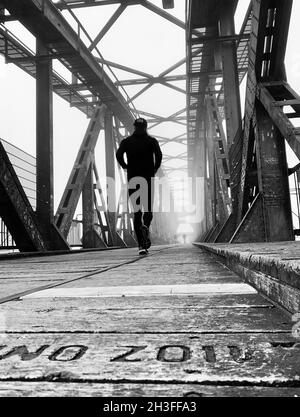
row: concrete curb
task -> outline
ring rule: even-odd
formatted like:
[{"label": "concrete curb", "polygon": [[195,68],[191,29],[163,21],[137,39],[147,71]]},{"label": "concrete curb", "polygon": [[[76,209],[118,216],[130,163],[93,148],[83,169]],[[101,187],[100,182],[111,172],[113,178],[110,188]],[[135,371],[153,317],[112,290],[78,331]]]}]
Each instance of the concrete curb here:
[{"label": "concrete curb", "polygon": [[[235,272],[252,285],[259,291],[265,294],[272,300],[283,307],[292,314],[300,312],[300,259],[286,259],[288,252],[280,246],[273,245],[277,250],[270,254],[259,253],[262,246],[253,244],[249,245],[207,244],[194,242],[195,246],[217,255],[229,268]],[[293,245],[291,250],[295,250],[295,243],[287,242],[287,245]],[[300,251],[300,246],[297,242],[296,249]]]}]

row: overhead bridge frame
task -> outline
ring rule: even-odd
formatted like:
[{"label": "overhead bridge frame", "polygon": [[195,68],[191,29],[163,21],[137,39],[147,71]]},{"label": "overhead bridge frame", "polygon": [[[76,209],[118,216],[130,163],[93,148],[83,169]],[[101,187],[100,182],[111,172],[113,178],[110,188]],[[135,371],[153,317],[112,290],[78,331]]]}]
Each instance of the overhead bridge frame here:
[{"label": "overhead bridge frame", "polygon": [[[105,131],[106,161],[107,176],[114,177],[114,150],[131,129],[135,116],[142,116],[148,119],[150,130],[162,123],[170,122],[187,127],[187,133],[174,138],[158,137],[163,147],[172,142],[188,147],[186,153],[183,148],[175,155],[165,155],[164,172],[169,174],[188,168],[189,176],[203,178],[200,195],[204,196],[200,203],[204,208],[204,216],[195,229],[200,240],[226,242],[294,240],[288,177],[290,173],[286,161],[285,140],[300,159],[300,129],[294,127],[292,121],[300,116],[300,98],[286,81],[284,60],[293,0],[287,0],[284,7],[279,0],[252,0],[239,33],[235,33],[234,20],[238,0],[187,0],[187,22],[181,21],[165,10],[174,6],[174,1],[163,0],[160,8],[147,0],[62,0],[54,4],[49,0],[0,0],[0,52],[6,59],[37,79],[37,210],[29,213],[42,244],[36,244],[36,250],[65,249],[72,219],[81,193],[83,200],[83,246],[87,247],[135,244],[129,207],[125,216],[123,196],[113,196],[116,212],[108,213],[94,158],[94,148],[101,130]],[[156,76],[106,60],[99,52],[98,45],[128,6],[141,6],[186,31],[187,56]],[[53,91],[88,116],[91,120],[56,215],[53,211],[53,166],[52,95]],[[187,107],[166,116],[135,109],[134,101],[156,84],[161,84],[181,94],[187,94]],[[73,12],[78,8],[112,5],[119,6],[93,40]],[[5,22],[19,20],[37,39],[36,52],[32,51],[6,29]],[[52,59],[57,59],[73,74],[70,84],[52,69]],[[241,115],[239,86],[247,73],[247,82],[245,116]],[[137,76],[133,79],[112,80],[108,73],[113,67]],[[60,10],[70,11],[78,26],[78,34],[70,27]],[[141,85],[141,90],[129,98],[124,88],[131,85]],[[173,75],[172,71],[186,63],[186,74]],[[8,187],[4,185],[2,195],[7,201],[11,198]],[[186,90],[172,83],[186,80]],[[21,250],[36,243],[32,240],[20,245]],[[82,42],[80,32],[89,38],[89,46]],[[184,165],[172,167],[173,160],[183,161]],[[26,196],[19,192],[27,207]],[[123,174],[120,170],[120,181],[124,183]],[[283,111],[289,105],[292,112]],[[95,215],[99,228],[95,230]],[[86,140],[94,137],[87,147]],[[13,172],[13,167],[8,164],[7,169]],[[99,108],[101,115],[96,117]]]},{"label": "overhead bridge frame", "polygon": [[[128,98],[121,82],[112,81],[106,72],[119,65],[104,60],[96,46],[128,5],[134,5],[134,1],[125,1],[102,29],[94,40],[90,38],[86,30],[73,12],[69,10],[78,25],[78,34],[73,30],[54,4],[49,0],[32,0],[10,1],[2,0],[0,4],[0,52],[5,58],[7,63],[13,63],[36,79],[37,93],[37,119],[36,165],[37,175],[36,212],[32,211],[24,192],[21,196],[31,214],[14,213],[15,217],[22,214],[24,223],[31,215],[36,229],[25,227],[19,229],[25,236],[20,240],[15,228],[8,227],[20,250],[34,250],[43,251],[68,248],[67,238],[80,194],[83,201],[83,248],[134,245],[132,218],[126,206],[121,209],[122,203],[115,201],[117,212],[113,213],[109,212],[104,201],[98,173],[94,158],[92,142],[87,146],[85,141],[91,137],[91,125],[94,146],[97,141],[101,128],[105,132],[107,176],[113,177],[114,155],[116,145],[132,128],[134,118],[139,114],[132,103],[136,97]],[[53,91],[69,102],[71,107],[75,107],[86,114],[91,120],[76,162],[57,212],[54,217],[53,196],[53,112],[52,95]],[[5,22],[19,20],[36,38],[36,52],[32,51],[18,39],[5,27]],[[53,59],[58,59],[72,74],[72,83],[68,82],[52,69]],[[184,24],[146,0],[144,6],[184,29]],[[164,119],[154,115],[153,126],[167,120],[184,124],[184,117],[178,118],[176,114]],[[168,83],[174,79],[163,78],[172,68],[156,80],[184,93],[184,91]],[[80,38],[82,32],[91,41],[87,47]],[[163,229],[163,222],[157,229],[158,236]],[[5,199],[10,198],[9,191],[5,189]],[[62,1],[62,5],[69,9],[68,2]],[[164,7],[171,7],[170,2],[164,2]],[[128,213],[125,218],[122,209],[126,209]],[[27,235],[33,233],[29,244]],[[98,52],[98,58],[92,54],[94,50]],[[39,234],[41,244],[34,236]],[[8,225],[14,223],[5,218]],[[77,177],[74,182],[74,168]],[[96,115],[101,108],[101,116]],[[156,225],[161,221],[157,217]],[[153,76],[147,74],[152,81]],[[6,9],[10,15],[5,14]]]},{"label": "overhead bridge frame", "polygon": [[[294,240],[295,234],[293,227],[289,185],[289,171],[286,158],[285,141],[300,158],[299,149],[300,129],[293,126],[291,120],[300,116],[299,97],[287,83],[284,62],[292,5],[292,0],[283,3],[276,0],[252,0],[239,36],[235,35],[233,19],[237,2],[233,0],[225,0],[220,7],[217,1],[196,1],[190,0],[188,12],[188,39],[189,51],[188,82],[190,87],[188,97],[188,150],[190,176],[201,176],[205,179],[203,193],[206,199],[206,212],[202,223],[198,229],[198,239],[210,242],[229,242],[233,243],[283,241]],[[217,146],[217,151],[222,151],[225,143],[228,149],[224,154],[225,165],[219,163],[218,157],[213,161],[213,142],[216,130],[222,138],[222,116],[225,116],[227,135],[221,146]],[[246,64],[248,68],[245,114],[242,120],[238,85],[244,77]],[[222,71],[218,78],[222,80],[224,87],[220,92],[216,85],[217,77],[212,77],[218,69]],[[206,34],[202,38],[193,36],[193,29]],[[229,192],[231,197],[231,210],[226,213]],[[287,106],[291,106],[293,112],[287,113],[282,110]],[[199,53],[193,59],[192,52],[199,47]],[[249,54],[245,47],[247,38],[249,45]],[[226,165],[227,172],[222,171]]]}]

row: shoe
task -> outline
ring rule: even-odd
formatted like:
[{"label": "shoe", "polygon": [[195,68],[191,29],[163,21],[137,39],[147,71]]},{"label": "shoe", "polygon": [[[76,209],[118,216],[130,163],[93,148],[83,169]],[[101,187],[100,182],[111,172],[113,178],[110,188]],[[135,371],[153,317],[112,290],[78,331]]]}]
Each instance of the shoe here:
[{"label": "shoe", "polygon": [[139,255],[146,255],[148,253],[147,249],[141,248],[139,248]]},{"label": "shoe", "polygon": [[149,228],[147,226],[143,225],[144,226],[141,226],[142,241],[143,239],[142,245],[145,249],[149,249],[151,245],[151,241],[149,237]]}]

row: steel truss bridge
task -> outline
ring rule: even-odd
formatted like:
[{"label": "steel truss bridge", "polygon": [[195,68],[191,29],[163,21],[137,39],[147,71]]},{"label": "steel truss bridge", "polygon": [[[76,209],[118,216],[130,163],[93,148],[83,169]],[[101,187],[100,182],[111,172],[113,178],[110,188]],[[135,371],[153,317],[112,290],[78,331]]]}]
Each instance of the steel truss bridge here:
[{"label": "steel truss bridge", "polygon": [[[186,5],[186,21],[181,21],[170,12],[175,1],[163,0],[159,6],[147,0],[0,0],[0,52],[8,63],[12,63],[36,79],[37,98],[36,115],[36,169],[34,206],[20,179],[20,175],[5,146],[0,142],[0,216],[19,251],[69,250],[68,238],[79,200],[82,196],[82,247],[89,248],[135,245],[132,223],[132,214],[122,195],[118,199],[113,189],[115,212],[108,211],[95,160],[95,149],[101,130],[105,133],[106,177],[115,178],[115,150],[122,139],[131,131],[134,118],[140,116],[147,118],[151,129],[165,122],[186,127],[186,133],[171,138],[158,137],[162,146],[172,143],[181,144],[181,150],[176,156],[165,154],[161,176],[171,176],[177,170],[184,172],[193,179],[203,178],[198,190],[199,200],[195,203],[202,207],[203,214],[194,228],[195,240],[206,242],[269,242],[294,240],[299,231],[293,224],[289,176],[296,173],[299,167],[288,169],[286,154],[286,142],[300,158],[300,131],[293,123],[300,115],[300,98],[288,83],[285,70],[285,55],[293,0],[251,0],[239,34],[235,30],[234,17],[238,0],[187,0]],[[107,60],[101,55],[101,39],[118,23],[118,19],[127,8],[142,6],[186,32],[186,55],[158,75],[154,75]],[[53,204],[53,93],[58,95],[87,116],[90,120],[56,213]],[[167,117],[136,108],[134,101],[157,83],[186,96],[186,106]],[[88,30],[80,21],[76,12],[83,8],[93,8],[98,11],[105,5],[117,5],[115,12],[93,39]],[[154,215],[153,236],[157,242],[173,242],[177,217],[161,212]],[[36,38],[36,51],[32,50],[7,28],[7,22],[18,21]],[[52,60],[58,60],[72,75],[72,83],[65,80],[53,67]],[[247,76],[245,113],[241,113],[240,85]],[[127,86],[142,86],[137,93],[130,96],[126,90]],[[120,79],[115,76],[115,69],[128,73],[128,79]],[[183,65],[187,68],[181,75],[172,73]],[[186,81],[186,88],[178,87],[176,81]],[[125,179],[120,170],[119,182],[124,185]],[[75,21],[75,30],[68,21],[67,16]],[[297,201],[299,196],[297,179],[295,186]]]}]

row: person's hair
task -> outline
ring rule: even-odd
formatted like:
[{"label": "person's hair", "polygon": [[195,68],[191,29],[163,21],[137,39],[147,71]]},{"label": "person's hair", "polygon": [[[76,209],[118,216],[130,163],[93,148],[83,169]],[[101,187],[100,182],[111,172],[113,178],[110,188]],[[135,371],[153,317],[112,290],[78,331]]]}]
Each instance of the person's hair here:
[{"label": "person's hair", "polygon": [[139,118],[135,120],[134,125],[135,129],[138,130],[146,130],[148,125],[146,120],[142,118]]}]

